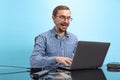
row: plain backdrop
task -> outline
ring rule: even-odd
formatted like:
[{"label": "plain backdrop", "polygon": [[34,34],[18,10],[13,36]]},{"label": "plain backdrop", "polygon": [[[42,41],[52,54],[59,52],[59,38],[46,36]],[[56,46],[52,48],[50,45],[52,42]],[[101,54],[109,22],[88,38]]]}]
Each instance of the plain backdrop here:
[{"label": "plain backdrop", "polygon": [[66,5],[70,7],[72,14],[73,21],[71,23],[68,30],[69,31],[75,34],[78,38],[80,40],[92,41],[109,42],[111,43],[111,45],[105,59],[104,64],[106,64],[109,62],[120,62],[120,37],[119,39],[120,33],[120,0],[0,0],[0,64],[5,65],[23,66],[28,67],[30,66],[30,56],[32,52],[34,44],[34,37],[48,30],[53,28],[54,24],[51,17],[52,17],[52,12],[55,7],[59,5]]}]

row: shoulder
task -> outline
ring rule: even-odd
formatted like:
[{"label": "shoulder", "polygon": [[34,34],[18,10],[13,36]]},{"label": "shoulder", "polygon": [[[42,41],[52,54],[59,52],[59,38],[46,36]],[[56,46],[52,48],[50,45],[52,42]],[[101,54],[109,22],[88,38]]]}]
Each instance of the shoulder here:
[{"label": "shoulder", "polygon": [[46,37],[51,35],[51,31],[49,30],[45,32],[38,35],[38,37]]},{"label": "shoulder", "polygon": [[70,32],[67,32],[67,33],[69,37],[69,38],[77,40],[77,36],[74,34]]},{"label": "shoulder", "polygon": [[35,37],[35,41],[38,40],[44,40],[49,37],[50,37],[51,33],[51,31],[49,30],[45,32],[40,34]]}]

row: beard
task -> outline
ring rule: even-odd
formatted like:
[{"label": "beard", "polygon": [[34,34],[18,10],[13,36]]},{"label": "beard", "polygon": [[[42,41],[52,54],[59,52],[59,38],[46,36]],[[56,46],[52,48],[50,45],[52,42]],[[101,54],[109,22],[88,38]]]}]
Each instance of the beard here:
[{"label": "beard", "polygon": [[69,25],[68,23],[61,23],[59,26],[59,31],[64,32],[66,32],[67,28]]},{"label": "beard", "polygon": [[55,23],[55,21],[53,22],[56,24],[55,27],[56,27],[56,31],[60,33],[66,32],[67,29],[69,25],[70,24],[65,22],[57,23],[58,22]]},{"label": "beard", "polygon": [[60,32],[66,32],[66,29],[63,29],[60,27],[58,28]]}]

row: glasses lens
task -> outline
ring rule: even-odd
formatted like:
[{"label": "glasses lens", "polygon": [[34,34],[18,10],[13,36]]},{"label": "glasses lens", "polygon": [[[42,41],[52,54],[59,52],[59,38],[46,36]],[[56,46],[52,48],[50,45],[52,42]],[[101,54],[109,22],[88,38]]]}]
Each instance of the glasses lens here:
[{"label": "glasses lens", "polygon": [[68,21],[72,21],[72,18],[71,17],[59,16],[55,16],[61,19],[62,20],[66,20],[67,18]]}]

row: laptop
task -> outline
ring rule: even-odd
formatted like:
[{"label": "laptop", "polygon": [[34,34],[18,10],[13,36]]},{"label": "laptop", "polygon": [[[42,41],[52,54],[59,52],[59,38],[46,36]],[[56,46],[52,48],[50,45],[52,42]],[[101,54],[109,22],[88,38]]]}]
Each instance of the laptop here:
[{"label": "laptop", "polygon": [[102,65],[104,61],[106,55],[109,48],[110,44],[109,42],[102,42],[88,41],[79,41],[77,45],[76,51],[73,58],[73,62],[72,62],[71,66],[59,66],[58,69],[71,70],[86,69],[100,68]]}]

